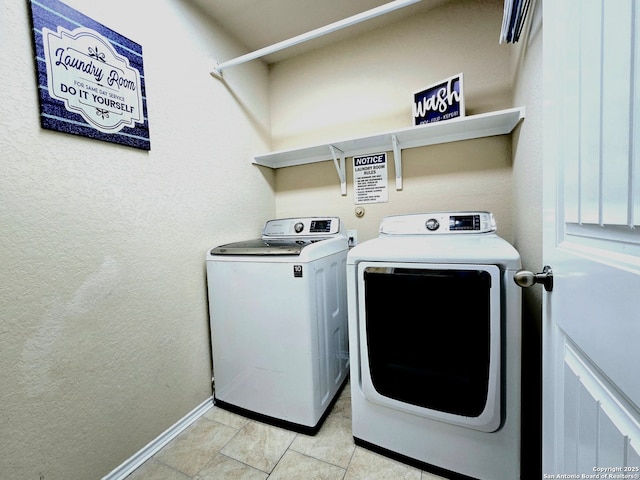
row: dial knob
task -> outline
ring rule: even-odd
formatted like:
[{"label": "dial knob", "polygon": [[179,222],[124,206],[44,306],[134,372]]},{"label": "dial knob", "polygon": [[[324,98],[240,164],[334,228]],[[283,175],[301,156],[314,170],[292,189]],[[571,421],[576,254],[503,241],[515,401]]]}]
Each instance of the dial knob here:
[{"label": "dial knob", "polygon": [[430,231],[435,231],[438,229],[440,225],[437,219],[433,218],[427,220],[425,224],[426,228]]},{"label": "dial knob", "polygon": [[298,233],[302,232],[304,228],[304,224],[301,222],[299,222],[295,224],[294,227],[295,232]]}]

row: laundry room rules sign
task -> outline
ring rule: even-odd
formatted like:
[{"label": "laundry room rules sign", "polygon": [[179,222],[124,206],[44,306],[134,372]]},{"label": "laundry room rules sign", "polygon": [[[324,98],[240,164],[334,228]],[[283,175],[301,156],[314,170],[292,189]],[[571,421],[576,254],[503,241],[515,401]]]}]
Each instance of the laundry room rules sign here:
[{"label": "laundry room rules sign", "polygon": [[141,46],[56,0],[30,0],[31,8],[42,126],[44,128],[125,145],[146,150],[150,149],[149,131],[147,118],[142,55]]},{"label": "laundry room rules sign", "polygon": [[378,153],[357,157],[353,157],[354,179],[354,204],[384,203],[388,201],[387,153]]}]

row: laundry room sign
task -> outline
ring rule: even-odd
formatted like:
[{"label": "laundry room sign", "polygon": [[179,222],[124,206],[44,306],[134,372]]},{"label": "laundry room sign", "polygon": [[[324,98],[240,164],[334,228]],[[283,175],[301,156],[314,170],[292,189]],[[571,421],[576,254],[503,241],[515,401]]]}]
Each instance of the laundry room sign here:
[{"label": "laundry room sign", "polygon": [[432,85],[418,92],[414,93],[413,97],[413,109],[414,125],[426,124],[465,116],[464,96],[463,87],[463,74],[460,73]]},{"label": "laundry room sign", "polygon": [[379,153],[363,156],[353,157],[354,181],[354,204],[384,203],[388,201],[387,153]]},{"label": "laundry room sign", "polygon": [[142,53],[141,46],[56,0],[30,0],[31,7],[41,115],[41,124],[44,128],[125,145],[146,150],[150,149],[149,131],[147,118]]}]

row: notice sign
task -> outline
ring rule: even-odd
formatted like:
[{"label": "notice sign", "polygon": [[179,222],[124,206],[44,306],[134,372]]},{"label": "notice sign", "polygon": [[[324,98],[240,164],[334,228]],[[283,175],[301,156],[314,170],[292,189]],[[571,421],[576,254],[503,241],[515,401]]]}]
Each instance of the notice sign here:
[{"label": "notice sign", "polygon": [[387,155],[386,153],[379,153],[365,156],[353,157],[354,179],[354,204],[384,203],[388,201]]},{"label": "notice sign", "polygon": [[149,150],[150,146],[144,91],[144,75],[142,69],[142,52],[140,46],[56,0],[31,0],[41,109],[41,123],[44,128],[75,134]]}]

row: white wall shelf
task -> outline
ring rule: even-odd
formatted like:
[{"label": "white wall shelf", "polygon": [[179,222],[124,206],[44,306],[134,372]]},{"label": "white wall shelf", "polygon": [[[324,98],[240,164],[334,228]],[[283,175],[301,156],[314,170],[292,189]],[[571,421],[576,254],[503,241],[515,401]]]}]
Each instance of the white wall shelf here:
[{"label": "white wall shelf", "polygon": [[393,151],[396,168],[396,189],[402,189],[401,151],[404,149],[511,133],[525,115],[524,106],[504,110],[462,117],[451,120],[416,126],[364,137],[354,138],[294,149],[272,152],[254,157],[254,163],[275,169],[324,161],[333,160],[340,178],[342,194],[346,196],[345,158],[354,156],[380,152]]}]

